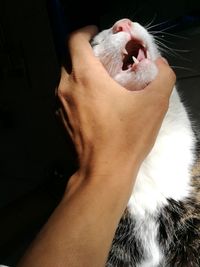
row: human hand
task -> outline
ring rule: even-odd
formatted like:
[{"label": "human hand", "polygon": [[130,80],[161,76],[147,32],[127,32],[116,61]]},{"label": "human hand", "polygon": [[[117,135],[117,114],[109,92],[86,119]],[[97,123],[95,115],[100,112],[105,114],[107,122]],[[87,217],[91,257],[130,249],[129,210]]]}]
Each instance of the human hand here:
[{"label": "human hand", "polygon": [[142,91],[129,91],[118,84],[110,77],[98,59],[94,55],[88,40],[96,33],[95,27],[86,27],[73,33],[69,39],[69,49],[72,61],[72,72],[68,72],[63,68],[60,82],[57,93],[63,107],[61,114],[64,123],[75,145],[79,158],[80,168],[71,178],[67,188],[67,192],[41,231],[19,263],[18,267],[53,266],[93,266],[100,267],[105,265],[116,229],[120,219],[126,207],[139,166],[151,149],[154,143],[164,117],[168,108],[169,98],[175,82],[175,75],[167,63],[160,59],[156,62],[159,72],[157,78]]},{"label": "human hand", "polygon": [[130,164],[139,166],[150,151],[153,146],[164,117],[167,111],[169,100],[175,81],[175,74],[166,62],[161,58],[156,61],[158,69],[158,74],[155,80],[148,85],[144,90],[138,91],[128,91],[117,83],[111,78],[98,59],[94,55],[91,47],[89,41],[96,32],[96,28],[91,26],[81,29],[70,35],[69,42],[69,50],[72,62],[72,69],[71,74],[62,68],[61,78],[58,90],[58,96],[62,104],[64,112],[61,112],[63,121],[74,143],[78,154],[80,165],[80,170],[84,172],[91,172],[98,166],[104,166],[112,161],[114,166]]}]

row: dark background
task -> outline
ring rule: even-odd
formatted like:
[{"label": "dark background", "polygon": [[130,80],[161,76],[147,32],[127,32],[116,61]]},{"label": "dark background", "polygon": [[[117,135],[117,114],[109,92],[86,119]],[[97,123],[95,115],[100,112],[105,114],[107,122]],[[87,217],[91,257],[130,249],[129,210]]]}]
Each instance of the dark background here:
[{"label": "dark background", "polygon": [[166,22],[154,28],[155,31],[164,31],[156,34],[162,37],[165,44],[172,47],[178,55],[172,55],[170,51],[165,54],[178,76],[178,86],[190,113],[197,136],[199,136],[198,126],[200,122],[200,26],[200,1],[138,1],[96,1],[90,2],[85,0],[80,3],[74,1],[54,0],[49,1],[35,0],[0,0],[0,153],[0,263],[15,266],[24,251],[54,209],[60,198],[68,178],[76,169],[76,156],[71,143],[55,114],[57,105],[54,92],[60,76],[60,65],[64,60],[65,50],[64,39],[67,33],[82,26],[89,24],[97,24],[101,29],[111,26],[116,20],[126,17],[139,22],[144,25],[153,20],[153,24]]}]

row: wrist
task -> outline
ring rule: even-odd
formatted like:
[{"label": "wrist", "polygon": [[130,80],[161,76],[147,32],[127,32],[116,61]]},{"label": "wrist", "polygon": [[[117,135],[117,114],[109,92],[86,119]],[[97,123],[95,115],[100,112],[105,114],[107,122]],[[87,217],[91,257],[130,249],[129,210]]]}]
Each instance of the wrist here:
[{"label": "wrist", "polygon": [[83,153],[81,155],[79,159],[79,171],[83,176],[87,175],[96,176],[104,176],[117,171],[117,170],[121,172],[127,171],[134,172],[141,164],[141,160],[136,152],[130,147],[126,149],[124,147],[109,143],[109,145],[105,145],[99,148],[95,147],[90,147]]},{"label": "wrist", "polygon": [[98,157],[92,156],[88,162],[81,162],[79,170],[71,177],[67,186],[65,193],[67,199],[77,192],[81,188],[88,184],[98,189],[100,185],[108,190],[114,191],[119,194],[123,192],[126,197],[127,201],[128,201],[134,185],[140,165],[138,161],[133,158],[127,158],[122,155],[117,155],[114,157],[108,157],[108,154],[103,153],[105,154],[101,157],[98,153]]}]

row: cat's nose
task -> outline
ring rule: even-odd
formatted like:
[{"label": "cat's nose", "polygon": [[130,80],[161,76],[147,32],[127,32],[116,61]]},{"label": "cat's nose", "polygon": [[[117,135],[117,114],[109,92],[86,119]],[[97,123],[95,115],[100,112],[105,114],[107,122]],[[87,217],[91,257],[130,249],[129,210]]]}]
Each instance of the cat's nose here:
[{"label": "cat's nose", "polygon": [[127,19],[123,19],[118,21],[113,25],[112,31],[114,32],[112,33],[122,32],[120,31],[129,32],[131,31],[131,27],[132,23],[131,20]]}]

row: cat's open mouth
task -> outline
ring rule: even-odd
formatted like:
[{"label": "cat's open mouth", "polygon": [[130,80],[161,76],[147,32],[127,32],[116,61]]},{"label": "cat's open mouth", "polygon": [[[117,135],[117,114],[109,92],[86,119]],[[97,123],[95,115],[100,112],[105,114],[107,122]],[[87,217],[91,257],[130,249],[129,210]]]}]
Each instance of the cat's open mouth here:
[{"label": "cat's open mouth", "polygon": [[137,40],[131,39],[132,40],[128,41],[123,51],[123,61],[122,70],[135,69],[133,68],[137,66],[137,64],[143,60],[148,58],[149,60],[149,55],[146,47],[142,42]]}]

